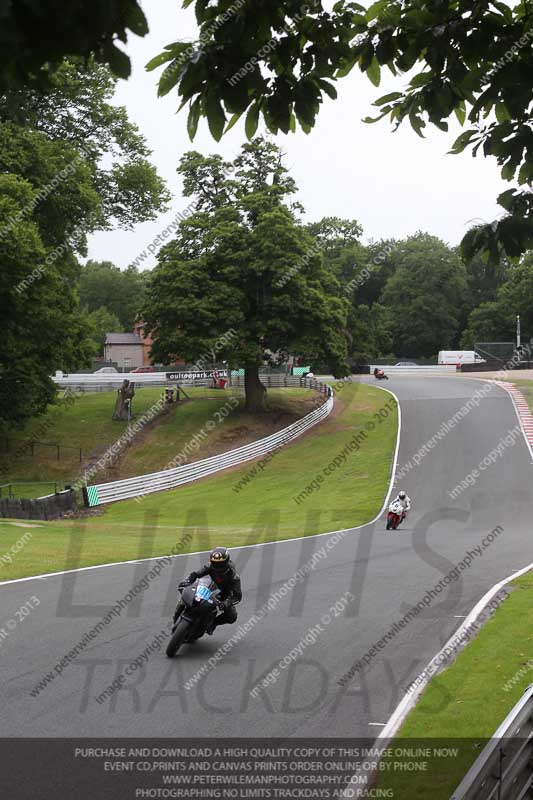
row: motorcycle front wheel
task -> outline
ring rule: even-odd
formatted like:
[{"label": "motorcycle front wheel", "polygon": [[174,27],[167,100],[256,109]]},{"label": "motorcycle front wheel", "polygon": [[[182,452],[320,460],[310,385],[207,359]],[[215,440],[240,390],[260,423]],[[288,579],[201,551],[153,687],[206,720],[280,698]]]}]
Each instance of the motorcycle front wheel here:
[{"label": "motorcycle front wheel", "polygon": [[185,639],[190,626],[190,623],[186,620],[180,619],[178,622],[174,632],[167,646],[166,655],[170,658],[174,657],[183,643]]}]

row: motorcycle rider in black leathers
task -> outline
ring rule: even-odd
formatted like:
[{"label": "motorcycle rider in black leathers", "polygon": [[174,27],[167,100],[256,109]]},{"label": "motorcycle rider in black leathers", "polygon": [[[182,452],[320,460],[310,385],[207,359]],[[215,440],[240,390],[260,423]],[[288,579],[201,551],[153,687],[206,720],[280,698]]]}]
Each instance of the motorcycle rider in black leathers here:
[{"label": "motorcycle rider in black leathers", "polygon": [[[207,634],[212,634],[218,625],[233,624],[237,619],[237,612],[234,606],[242,600],[241,580],[236,571],[235,565],[230,558],[229,550],[224,547],[216,547],[211,551],[209,563],[199,570],[191,572],[187,580],[182,582],[178,585],[179,589],[185,588],[199,578],[209,575],[220,589],[220,596],[223,606],[223,613],[215,617],[207,630]],[[185,606],[180,600],[176,608],[173,619],[175,623]]]}]

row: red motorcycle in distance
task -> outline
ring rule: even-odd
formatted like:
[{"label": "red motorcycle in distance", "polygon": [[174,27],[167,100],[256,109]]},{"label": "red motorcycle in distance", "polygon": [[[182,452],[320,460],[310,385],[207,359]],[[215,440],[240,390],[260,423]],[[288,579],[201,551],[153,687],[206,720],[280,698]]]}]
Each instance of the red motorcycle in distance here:
[{"label": "red motorcycle in distance", "polygon": [[396,530],[399,526],[405,517],[405,512],[403,506],[399,501],[395,501],[389,505],[386,529],[389,530]]},{"label": "red motorcycle in distance", "polygon": [[375,379],[380,380],[388,380],[388,376],[385,374],[383,370],[376,368],[375,368],[373,372]]}]

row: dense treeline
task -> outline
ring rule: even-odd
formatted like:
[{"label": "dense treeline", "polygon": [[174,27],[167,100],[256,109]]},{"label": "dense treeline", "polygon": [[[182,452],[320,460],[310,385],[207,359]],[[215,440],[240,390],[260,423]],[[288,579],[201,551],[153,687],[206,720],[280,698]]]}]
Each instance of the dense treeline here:
[{"label": "dense treeline", "polygon": [[[517,314],[521,315],[523,333],[528,337],[533,331],[533,252],[520,259],[494,267],[478,257],[465,265],[458,250],[429,233],[419,232],[404,239],[386,239],[364,245],[361,240],[364,231],[356,221],[337,218],[325,218],[318,223],[300,224],[298,228],[313,238],[306,252],[295,254],[292,266],[285,266],[287,276],[292,277],[301,272],[301,262],[318,258],[335,282],[335,294],[349,303],[344,327],[349,364],[386,358],[435,359],[439,350],[460,348],[473,349],[476,342],[514,341]],[[144,307],[152,272],[139,272],[133,268],[122,271],[109,262],[89,262],[81,271],[80,295],[82,303],[97,326],[100,345],[105,332],[131,330],[134,320]],[[185,259],[186,271],[193,282],[191,264]]]}]

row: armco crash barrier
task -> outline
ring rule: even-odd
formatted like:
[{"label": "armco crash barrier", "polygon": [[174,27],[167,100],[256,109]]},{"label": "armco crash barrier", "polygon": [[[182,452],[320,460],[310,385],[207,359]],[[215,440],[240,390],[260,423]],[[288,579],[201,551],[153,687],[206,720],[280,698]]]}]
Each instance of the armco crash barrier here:
[{"label": "armco crash barrier", "polygon": [[91,507],[120,500],[138,497],[143,495],[177,487],[247,461],[261,457],[295,439],[326,418],[333,408],[333,397],[329,397],[326,401],[309,414],[284,429],[257,441],[224,453],[172,469],[133,478],[85,487],[83,492],[86,505]]},{"label": "armco crash barrier", "polygon": [[526,689],[524,694],[495,732],[451,797],[450,800],[520,800],[524,800],[532,796],[533,782],[531,766],[533,758],[533,684]]},{"label": "armco crash barrier", "polygon": [[0,499],[0,518],[6,518],[40,520],[50,520],[59,518],[69,511],[77,511],[76,494],[74,490],[66,490],[58,493],[39,498],[31,499],[20,499],[8,498]]}]

